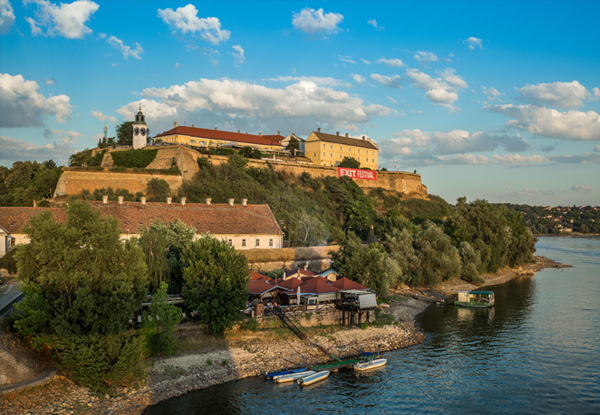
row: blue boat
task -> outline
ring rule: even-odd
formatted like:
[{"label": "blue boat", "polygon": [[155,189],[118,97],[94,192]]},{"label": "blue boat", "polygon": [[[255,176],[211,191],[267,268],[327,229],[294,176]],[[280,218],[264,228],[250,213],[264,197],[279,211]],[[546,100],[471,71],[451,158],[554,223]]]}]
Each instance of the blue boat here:
[{"label": "blue boat", "polygon": [[272,379],[277,376],[280,376],[290,374],[298,373],[306,371],[308,369],[305,367],[301,368],[298,368],[280,371],[274,372],[265,373],[264,375],[266,379]]}]

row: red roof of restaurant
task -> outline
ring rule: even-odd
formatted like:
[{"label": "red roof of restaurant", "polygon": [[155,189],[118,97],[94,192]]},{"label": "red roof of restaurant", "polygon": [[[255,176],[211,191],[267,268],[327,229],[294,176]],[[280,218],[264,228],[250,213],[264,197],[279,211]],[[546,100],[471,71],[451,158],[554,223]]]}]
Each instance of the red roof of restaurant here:
[{"label": "red roof of restaurant", "polygon": [[330,284],[340,290],[364,290],[367,288],[360,284],[345,277],[343,277]]},{"label": "red roof of restaurant", "polygon": [[251,280],[248,285],[248,289],[250,294],[261,295],[272,290],[276,288],[275,285],[266,280]]},{"label": "red roof of restaurant", "polygon": [[154,139],[172,135],[180,135],[206,139],[210,139],[235,142],[247,144],[272,145],[277,146],[281,146],[280,141],[285,137],[278,135],[269,135],[263,136],[238,132],[233,132],[211,129],[200,128],[184,126],[177,126],[154,137]]},{"label": "red roof of restaurant", "polygon": [[300,287],[302,293],[310,293],[319,294],[330,293],[340,291],[330,283],[327,279],[319,276],[317,276],[303,283]]},{"label": "red roof of restaurant", "polygon": [[285,274],[285,278],[292,278],[290,277],[296,278],[300,277],[301,278],[309,277],[313,277],[316,275],[312,271],[303,269],[297,269],[299,270],[295,270],[287,271]]},{"label": "red roof of restaurant", "polygon": [[249,272],[250,276],[250,281],[259,280],[264,280],[268,281],[272,280],[268,277],[255,271],[250,270]]},{"label": "red roof of restaurant", "polygon": [[298,279],[294,278],[291,278],[287,280],[278,281],[277,285],[283,288],[290,290],[296,290],[298,286],[302,285],[302,281]]}]

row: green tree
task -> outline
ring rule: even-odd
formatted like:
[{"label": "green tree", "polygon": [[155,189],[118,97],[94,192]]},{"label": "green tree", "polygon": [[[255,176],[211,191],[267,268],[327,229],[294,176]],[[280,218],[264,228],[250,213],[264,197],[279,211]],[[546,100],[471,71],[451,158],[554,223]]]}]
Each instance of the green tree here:
[{"label": "green tree", "polygon": [[151,201],[165,201],[168,196],[169,196],[171,191],[170,186],[164,179],[152,178],[147,185],[147,189],[146,194],[150,202]]},{"label": "green tree", "polygon": [[208,235],[204,235],[203,237],[186,246],[183,252],[184,268],[184,285],[182,293],[187,308],[198,312],[201,319],[208,324],[211,332],[222,333],[234,323],[239,317],[239,310],[244,308],[248,295],[248,264],[245,256],[238,253],[226,243]]},{"label": "green tree", "polygon": [[344,217],[344,230],[350,230],[363,239],[367,237],[371,228],[375,222],[375,212],[366,197],[358,200],[354,200],[342,206],[342,210]]},{"label": "green tree", "polygon": [[290,151],[291,156],[295,158],[296,153],[300,148],[300,142],[296,137],[292,136],[289,141],[285,148],[286,150]]},{"label": "green tree", "polygon": [[147,227],[140,227],[140,245],[144,252],[146,259],[152,292],[158,288],[162,282],[168,282],[168,293],[179,294],[181,291],[183,280],[183,272],[182,253],[185,247],[192,242],[196,232],[195,228],[186,225],[178,219],[170,223],[158,221],[154,221]]},{"label": "green tree", "polygon": [[132,121],[126,121],[116,126],[116,143],[119,145],[133,145],[133,128],[132,126],[134,122]]},{"label": "green tree", "polygon": [[445,234],[443,230],[432,222],[428,221],[424,225],[422,230],[415,237],[414,243],[415,251],[419,260],[418,272],[419,280],[416,285],[427,285],[431,286],[437,284],[442,281],[450,280],[459,277],[461,269],[461,264],[459,252],[452,244],[450,237]]},{"label": "green tree", "polygon": [[77,382],[100,390],[140,374],[143,352],[141,344],[133,334],[127,330],[129,321],[140,306],[146,292],[146,267],[141,250],[131,241],[124,243],[119,239],[120,227],[117,220],[109,217],[104,218],[87,203],[70,200],[66,208],[67,223],[54,222],[50,211],[32,217],[25,231],[31,242],[18,248],[16,255],[18,276],[22,281],[21,289],[25,295],[25,300],[16,305],[17,313],[14,326],[18,333],[28,339],[32,345],[45,347],[54,351],[60,367]]},{"label": "green tree", "polygon": [[339,167],[342,167],[360,169],[361,165],[359,161],[353,157],[349,156],[345,156],[339,164]]},{"label": "green tree", "polygon": [[154,354],[171,354],[175,351],[177,344],[177,339],[175,329],[181,318],[181,311],[177,306],[168,304],[167,287],[166,282],[162,282],[159,288],[153,296],[149,308],[144,314],[142,325],[142,334],[146,342],[146,347],[148,352]]}]

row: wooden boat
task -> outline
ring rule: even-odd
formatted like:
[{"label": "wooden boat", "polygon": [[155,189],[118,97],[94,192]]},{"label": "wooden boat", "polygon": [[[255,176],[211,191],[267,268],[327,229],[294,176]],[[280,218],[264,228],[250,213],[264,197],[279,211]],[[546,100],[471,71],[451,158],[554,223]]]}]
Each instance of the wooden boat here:
[{"label": "wooden boat", "polygon": [[280,376],[290,374],[298,373],[306,371],[308,369],[305,367],[301,368],[298,368],[281,371],[265,373],[264,376],[267,379],[272,379],[277,376]]},{"label": "wooden boat", "polygon": [[475,308],[487,308],[493,306],[495,303],[495,296],[493,291],[458,291],[458,299],[454,303],[455,305],[464,307]]},{"label": "wooden boat", "polygon": [[364,371],[373,369],[381,367],[386,365],[387,361],[387,359],[383,358],[378,358],[380,359],[375,359],[367,361],[355,363],[353,367],[354,367],[354,370],[359,371]]},{"label": "wooden boat", "polygon": [[302,385],[303,386],[307,386],[315,383],[325,379],[329,376],[330,372],[329,370],[324,370],[315,373],[309,376],[298,379],[298,384]]},{"label": "wooden boat", "polygon": [[302,378],[316,374],[318,372],[312,371],[304,371],[302,372],[289,374],[277,376],[273,378],[274,382],[279,383],[292,382],[295,380],[301,380]]}]

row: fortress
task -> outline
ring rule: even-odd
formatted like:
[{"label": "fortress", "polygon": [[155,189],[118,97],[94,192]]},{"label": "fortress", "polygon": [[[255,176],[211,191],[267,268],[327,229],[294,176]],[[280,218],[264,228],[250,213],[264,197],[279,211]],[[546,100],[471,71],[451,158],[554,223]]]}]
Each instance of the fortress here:
[{"label": "fortress", "polygon": [[[154,178],[163,179],[169,184],[172,192],[176,194],[184,180],[191,180],[199,170],[197,159],[201,157],[208,157],[210,162],[215,166],[228,161],[226,156],[205,155],[182,144],[160,147],[156,157],[146,168],[148,173],[121,171],[115,172],[110,170],[114,166],[111,153],[118,150],[111,150],[105,154],[102,163],[103,170],[90,170],[68,167],[64,168],[53,197],[60,197],[79,194],[84,190],[91,191],[108,187],[125,189],[131,193],[146,192],[147,183]],[[413,173],[390,171],[377,171],[377,180],[365,180],[355,179],[356,183],[363,189],[380,188],[387,190],[400,192],[409,197],[420,198],[427,198],[427,187],[421,183],[421,175]],[[306,163],[292,162],[277,160],[259,160],[249,159],[248,165],[261,168],[269,166],[275,170],[299,175],[305,172],[315,177],[324,176],[338,176],[337,167],[322,166]],[[182,174],[173,175],[154,173],[158,170],[168,170],[172,165],[173,159]],[[145,147],[145,149],[152,149],[157,147]]]}]

